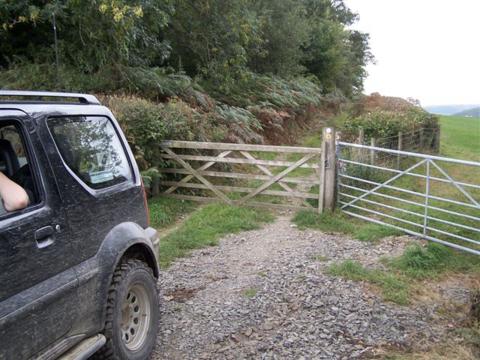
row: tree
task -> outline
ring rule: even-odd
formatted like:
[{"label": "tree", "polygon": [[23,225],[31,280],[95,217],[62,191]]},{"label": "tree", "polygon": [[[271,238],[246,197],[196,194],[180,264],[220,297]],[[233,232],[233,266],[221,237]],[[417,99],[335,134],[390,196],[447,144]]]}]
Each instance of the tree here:
[{"label": "tree", "polygon": [[245,71],[248,60],[247,48],[258,46],[262,41],[258,32],[258,24],[259,20],[251,10],[253,0],[226,1],[222,0],[200,0],[196,1],[184,0],[178,0],[176,4],[176,11],[169,28],[168,37],[173,49],[173,53],[169,63],[181,70],[185,70],[189,75],[194,76],[200,74],[211,79],[216,85],[227,87]]},{"label": "tree", "polygon": [[0,66],[5,66],[19,59],[34,62],[49,62],[53,57],[53,40],[52,17],[56,15],[60,53],[62,62],[75,68],[80,72],[92,73],[104,66],[115,65],[144,66],[162,62],[169,54],[169,48],[162,38],[162,31],[167,24],[173,8],[166,0],[77,0],[55,1],[21,0],[19,1],[0,1],[0,55],[1,53]]},{"label": "tree", "polygon": [[[299,76],[317,77],[325,92],[340,92],[349,97],[362,90],[366,64],[373,59],[368,44],[368,35],[348,28],[359,18],[345,4],[343,0],[76,0],[0,0],[0,68],[9,69],[0,73],[10,86],[73,89],[87,91],[115,91],[140,92],[156,99],[169,97],[184,86],[171,86],[176,80],[190,83],[188,76],[197,78],[205,88],[227,96],[246,83],[251,87],[258,74],[288,78]],[[52,23],[54,14],[57,25],[61,75],[56,79],[54,56],[55,58]],[[172,80],[172,71],[182,73]]]},{"label": "tree", "polygon": [[249,64],[253,71],[261,73],[268,73],[283,76],[295,75],[301,73],[304,69],[302,65],[303,54],[302,49],[308,41],[309,37],[309,31],[305,8],[301,2],[296,0],[261,0],[256,2],[253,8],[260,20],[261,28],[260,32],[263,39],[261,43],[262,49],[250,49]]},{"label": "tree", "polygon": [[349,97],[363,89],[363,81],[366,75],[365,68],[366,64],[373,60],[368,43],[368,35],[357,31],[349,30],[346,26],[356,21],[357,15],[351,12],[345,5],[342,0],[329,1],[325,0],[305,0],[309,22],[310,34],[309,44],[304,48],[305,55],[304,64],[308,71],[316,76],[321,82],[326,92],[340,91]]}]

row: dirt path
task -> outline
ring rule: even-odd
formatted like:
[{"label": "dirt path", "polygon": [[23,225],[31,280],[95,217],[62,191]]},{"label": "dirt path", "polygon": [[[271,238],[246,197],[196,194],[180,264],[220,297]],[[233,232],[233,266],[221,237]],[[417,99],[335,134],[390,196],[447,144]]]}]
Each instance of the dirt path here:
[{"label": "dirt path", "polygon": [[[348,281],[327,275],[325,269],[329,264],[346,259],[355,259],[368,266],[381,266],[378,259],[384,255],[394,256],[401,253],[410,239],[406,237],[387,239],[375,245],[352,240],[346,237],[308,230],[302,232],[292,225],[288,217],[279,217],[276,222],[261,229],[225,237],[218,246],[194,252],[191,257],[179,260],[163,273],[160,284],[163,298],[161,327],[157,348],[152,359],[335,359],[370,358],[381,348],[390,347],[399,348],[420,347],[440,341],[446,335],[445,319],[440,316],[433,306],[420,303],[414,306],[406,307],[383,302],[380,296],[365,284]],[[459,288],[455,296],[466,300],[468,290]]]}]

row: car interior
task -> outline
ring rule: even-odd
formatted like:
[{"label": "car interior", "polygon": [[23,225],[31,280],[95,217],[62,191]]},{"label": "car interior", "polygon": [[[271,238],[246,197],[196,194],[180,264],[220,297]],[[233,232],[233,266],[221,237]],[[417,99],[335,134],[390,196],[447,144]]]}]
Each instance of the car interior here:
[{"label": "car interior", "polygon": [[27,154],[20,130],[15,124],[9,124],[0,127],[0,171],[13,181],[24,188],[28,195],[30,200],[30,205],[36,204],[38,202],[38,198],[35,183],[33,179]]}]

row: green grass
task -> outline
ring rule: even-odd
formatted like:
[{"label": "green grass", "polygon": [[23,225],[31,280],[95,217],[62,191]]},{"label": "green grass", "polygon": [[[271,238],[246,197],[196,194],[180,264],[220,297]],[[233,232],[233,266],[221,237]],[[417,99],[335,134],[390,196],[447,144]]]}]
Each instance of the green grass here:
[{"label": "green grass", "polygon": [[197,210],[175,231],[160,240],[160,264],[163,268],[169,266],[176,258],[186,256],[191,250],[204,247],[217,245],[219,238],[224,235],[258,228],[263,224],[273,220],[273,216],[268,211],[243,208],[216,203],[210,204]]},{"label": "green grass", "polygon": [[334,264],[329,267],[328,273],[335,276],[340,276],[355,281],[366,281],[376,285],[382,290],[382,294],[385,300],[393,302],[402,305],[408,304],[408,293],[409,287],[407,282],[402,277],[390,272],[373,269],[368,269],[364,267],[359,263],[351,260],[347,260],[339,264]]},{"label": "green grass", "polygon": [[476,161],[480,161],[480,118],[469,118],[454,116],[443,116],[440,118],[441,126],[441,146],[440,150],[442,155],[446,156],[472,160]]},{"label": "green grass", "polygon": [[319,148],[321,147],[322,141],[322,131],[321,129],[317,131],[316,131],[312,134],[310,134],[302,138],[299,142],[300,146],[306,147]]},{"label": "green grass", "polygon": [[408,304],[410,300],[411,289],[417,280],[432,279],[440,276],[446,272],[469,273],[478,273],[480,276],[480,264],[475,256],[458,252],[439,244],[429,242],[425,248],[418,245],[412,245],[407,248],[401,256],[384,260],[387,266],[387,270],[367,269],[357,262],[348,260],[338,264],[331,265],[328,270],[329,274],[336,276],[340,276],[355,281],[366,281],[376,285],[381,289],[384,299],[402,305]]},{"label": "green grass", "polygon": [[363,241],[374,242],[388,236],[398,235],[402,233],[392,228],[358,221],[344,214],[339,211],[334,213],[328,213],[319,214],[315,212],[307,210],[302,210],[297,213],[293,219],[293,222],[301,229],[310,228],[327,232],[341,233],[350,235],[359,240]]},{"label": "green grass", "polygon": [[275,152],[257,151],[252,151],[251,154],[253,156],[257,159],[268,160],[276,160],[278,155],[279,154]]},{"label": "green grass", "polygon": [[476,256],[461,252],[456,251],[452,249],[442,245],[434,243],[428,243],[426,247],[422,247],[418,245],[409,246],[402,255],[387,262],[391,269],[399,271],[410,278],[417,279],[434,278],[448,271],[451,272],[463,273],[472,272],[480,274],[480,262]]},{"label": "green grass", "polygon": [[244,296],[250,299],[256,296],[257,292],[258,292],[257,289],[253,288],[251,288],[244,290],[243,293]]},{"label": "green grass", "polygon": [[[319,148],[321,147],[322,139],[322,130],[317,130],[312,133],[301,138],[298,142],[298,146],[304,147]],[[315,170],[308,168],[297,168],[287,175],[290,177],[308,177],[315,176]],[[286,160],[291,162],[295,162],[301,159],[305,154],[291,153],[287,155]],[[285,169],[280,167],[281,170],[277,172],[277,173]],[[308,162],[311,163],[312,161]]]},{"label": "green grass", "polygon": [[165,227],[171,225],[177,221],[181,215],[189,213],[196,208],[196,204],[192,202],[188,201],[173,199],[159,196],[148,200],[148,204],[150,212],[150,218],[151,226],[155,228],[160,229]]}]

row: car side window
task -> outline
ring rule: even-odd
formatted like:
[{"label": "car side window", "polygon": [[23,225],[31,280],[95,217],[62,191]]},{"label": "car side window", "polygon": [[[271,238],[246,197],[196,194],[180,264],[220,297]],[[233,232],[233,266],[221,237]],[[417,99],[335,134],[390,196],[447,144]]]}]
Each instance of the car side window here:
[{"label": "car side window", "polygon": [[[26,193],[28,197],[28,203],[27,208],[40,203],[40,198],[33,172],[33,167],[28,153],[24,136],[19,123],[12,121],[5,121],[0,124],[0,171],[4,177],[4,182],[19,185]],[[4,202],[0,194],[0,216],[8,216],[10,212],[6,210]],[[21,210],[25,207],[21,206],[16,209]],[[17,191],[16,189],[11,191]],[[18,198],[19,195],[14,198]]]},{"label": "car side window", "polygon": [[70,117],[52,118],[48,120],[48,125],[58,149],[64,161],[71,171],[81,179],[85,184],[94,189],[101,189],[132,180],[132,171],[120,139],[110,119],[102,116],[74,116]]}]

